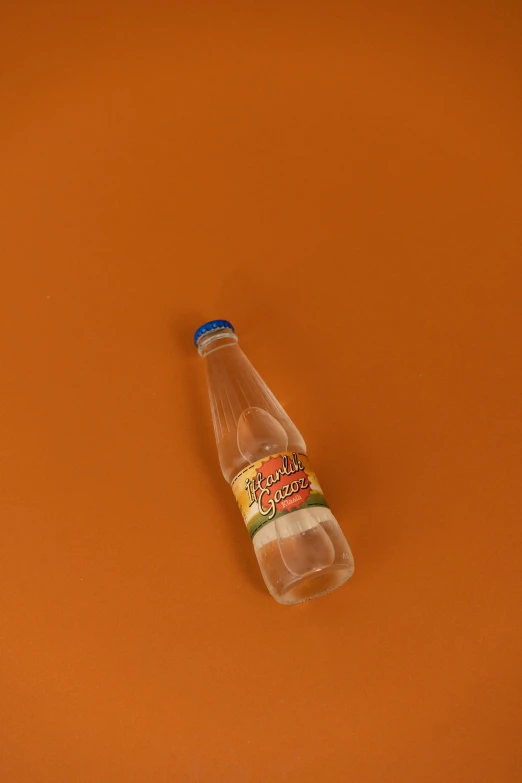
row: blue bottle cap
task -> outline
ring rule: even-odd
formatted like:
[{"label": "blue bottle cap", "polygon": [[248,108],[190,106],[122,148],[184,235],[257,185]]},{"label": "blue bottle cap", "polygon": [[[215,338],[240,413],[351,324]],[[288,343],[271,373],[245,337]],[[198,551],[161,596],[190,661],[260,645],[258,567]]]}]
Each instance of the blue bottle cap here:
[{"label": "blue bottle cap", "polygon": [[204,324],[197,329],[194,335],[194,343],[197,347],[198,342],[201,337],[209,332],[216,330],[227,328],[235,332],[233,325],[229,321],[225,320],[213,320],[215,321],[210,321]]}]

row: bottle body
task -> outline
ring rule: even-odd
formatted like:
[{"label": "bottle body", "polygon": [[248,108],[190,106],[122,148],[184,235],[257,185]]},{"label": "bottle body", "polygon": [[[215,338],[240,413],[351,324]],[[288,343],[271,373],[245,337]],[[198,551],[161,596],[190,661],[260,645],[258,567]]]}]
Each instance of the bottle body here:
[{"label": "bottle body", "polygon": [[295,604],[317,597],[339,586],[349,579],[354,569],[353,558],[347,542],[323,495],[320,485],[306,454],[306,445],[299,431],[253,367],[239,346],[232,326],[227,322],[208,323],[196,333],[195,339],[199,353],[205,359],[211,409],[220,464],[224,477],[231,485],[251,537],[260,569],[269,592],[281,604]]}]

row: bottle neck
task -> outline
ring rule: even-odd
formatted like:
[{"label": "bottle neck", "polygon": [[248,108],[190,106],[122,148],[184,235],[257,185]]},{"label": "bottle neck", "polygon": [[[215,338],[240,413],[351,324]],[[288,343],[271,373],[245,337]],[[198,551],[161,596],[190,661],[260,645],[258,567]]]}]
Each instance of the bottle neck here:
[{"label": "bottle neck", "polygon": [[197,347],[199,355],[204,358],[218,349],[236,345],[238,341],[237,335],[231,329],[225,328],[210,332],[201,337],[198,342]]}]

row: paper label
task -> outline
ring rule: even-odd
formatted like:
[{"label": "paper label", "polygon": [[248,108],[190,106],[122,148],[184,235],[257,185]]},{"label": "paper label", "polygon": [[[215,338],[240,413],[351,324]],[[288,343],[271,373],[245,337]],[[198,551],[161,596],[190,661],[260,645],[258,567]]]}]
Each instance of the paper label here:
[{"label": "paper label", "polygon": [[248,530],[252,538],[259,529],[269,522],[281,516],[303,508],[319,506],[328,507],[317,478],[306,455],[293,452],[283,452],[258,461],[248,466],[234,478],[231,485]]}]

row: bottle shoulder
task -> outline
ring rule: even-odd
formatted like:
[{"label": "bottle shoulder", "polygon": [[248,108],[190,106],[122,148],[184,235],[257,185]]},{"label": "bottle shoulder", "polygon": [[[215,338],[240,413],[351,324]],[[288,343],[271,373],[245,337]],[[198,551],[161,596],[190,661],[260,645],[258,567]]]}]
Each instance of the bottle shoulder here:
[{"label": "bottle shoulder", "polygon": [[214,352],[206,357],[208,386],[215,436],[223,475],[229,482],[246,466],[273,454],[289,451],[306,452],[306,444],[301,434],[284,409],[252,365],[239,346],[235,344]]}]

